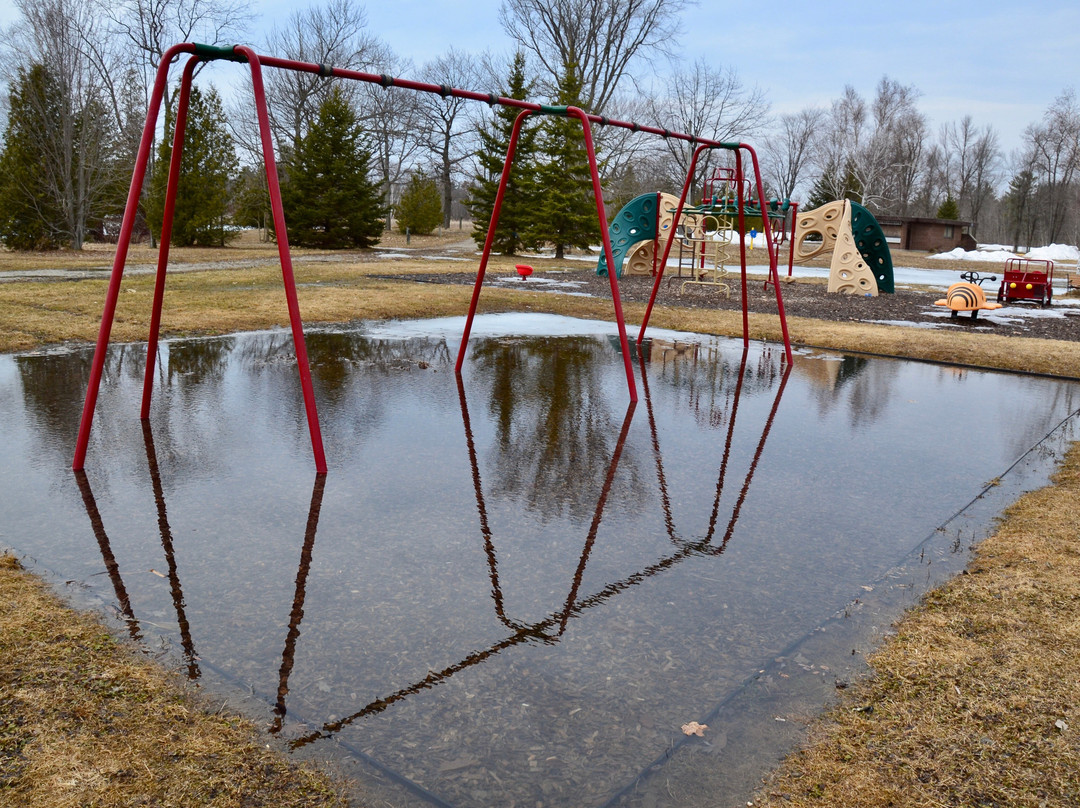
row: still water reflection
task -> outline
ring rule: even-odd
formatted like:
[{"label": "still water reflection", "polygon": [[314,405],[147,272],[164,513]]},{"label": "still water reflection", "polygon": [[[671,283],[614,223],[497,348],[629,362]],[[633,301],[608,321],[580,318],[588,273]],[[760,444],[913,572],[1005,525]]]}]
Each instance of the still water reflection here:
[{"label": "still water reflection", "polygon": [[[464,377],[455,379],[449,347],[461,330],[457,320],[311,333],[309,347],[331,472],[312,475],[304,415],[287,334],[267,333],[163,344],[152,421],[137,421],[145,347],[117,346],[109,356],[86,475],[68,471],[90,357],[84,353],[0,357],[1,541],[52,573],[76,596],[106,603],[132,636],[192,678],[226,694],[253,693],[248,706],[296,753],[339,756],[377,797],[395,805],[678,805],[705,796],[715,805],[744,801],[760,775],[905,605],[966,562],[966,549],[1021,490],[1041,485],[1064,443],[1075,437],[1075,384],[836,355],[800,355],[789,371],[773,347],[675,334],[658,335],[635,359],[643,401],[628,407],[617,347],[606,325],[554,318],[479,317]],[[693,720],[710,725],[703,738],[684,736],[679,727]]]}]

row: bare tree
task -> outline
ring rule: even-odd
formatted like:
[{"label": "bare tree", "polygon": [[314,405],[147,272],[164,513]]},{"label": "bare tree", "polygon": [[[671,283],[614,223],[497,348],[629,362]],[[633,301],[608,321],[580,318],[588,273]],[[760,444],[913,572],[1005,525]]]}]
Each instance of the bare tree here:
[{"label": "bare tree", "polygon": [[948,194],[947,187],[948,161],[940,144],[932,144],[925,150],[923,163],[924,167],[916,187],[914,196],[909,206],[908,215],[933,216]]},{"label": "bare tree", "polygon": [[[351,0],[328,0],[322,5],[313,5],[290,15],[283,25],[274,27],[266,39],[267,52],[293,60],[361,71],[369,70],[390,58],[388,50],[368,29],[365,9]],[[305,134],[332,82],[315,74],[283,70],[266,71],[265,84],[271,124],[279,143],[293,147]],[[355,107],[359,91],[355,82],[347,82],[341,88]]]},{"label": "bare tree", "polygon": [[995,197],[997,189],[1001,181],[1002,154],[997,133],[991,126],[987,125],[975,143],[973,153],[974,169],[972,179],[972,189],[969,205],[968,214],[972,223],[971,230],[973,236],[977,233],[984,209]]},{"label": "bare tree", "polygon": [[48,208],[56,214],[48,217],[47,227],[68,242],[73,249],[81,249],[89,220],[96,213],[99,217],[115,183],[115,152],[117,139],[98,74],[87,56],[86,42],[94,38],[96,11],[89,0],[16,0],[24,20],[12,29],[9,54],[17,54],[17,59],[5,59],[7,64],[28,62],[40,68],[42,81],[33,86],[27,82],[23,102],[41,127],[36,133],[42,164],[34,167],[34,198],[47,200]]},{"label": "bare tree", "polygon": [[1080,166],[1080,108],[1074,91],[1070,89],[1062,93],[1045,113],[1041,124],[1033,124],[1026,129],[1025,138],[1033,158],[1033,166],[1046,222],[1046,238],[1052,243],[1066,231],[1073,200],[1073,184]]},{"label": "bare tree", "polygon": [[863,203],[882,211],[893,212],[903,208],[910,198],[920,167],[920,157],[926,132],[926,118],[917,111],[915,104],[920,92],[912,86],[904,86],[885,76],[879,82],[874,100],[871,106],[872,124],[867,137],[857,146],[853,166],[855,178],[859,184]]},{"label": "bare tree", "polygon": [[869,106],[850,85],[845,88],[844,95],[834,103],[817,145],[816,161],[822,176],[821,188],[829,187],[837,200],[847,195],[857,197],[864,205],[880,211],[895,212],[909,208],[924,164],[923,147],[926,131],[926,120],[914,105],[920,93],[914,88],[903,86],[885,76],[880,80],[873,102]]},{"label": "bare tree", "polygon": [[838,200],[858,190],[854,185],[852,165],[860,142],[865,136],[868,114],[865,102],[852,86],[847,85],[841,98],[833,102],[829,112],[824,120],[815,144],[814,160],[819,177],[818,186],[822,194],[830,200]]},{"label": "bare tree", "polygon": [[[443,227],[450,227],[454,176],[471,157],[476,148],[477,122],[469,113],[476,107],[465,99],[421,93],[419,99],[419,113],[423,118],[424,147],[430,151],[437,167],[437,175],[443,198]],[[475,56],[452,49],[426,64],[421,71],[421,80],[438,85],[471,89],[478,83],[480,77]]]},{"label": "bare tree", "polygon": [[[655,126],[724,142],[749,140],[763,130],[770,118],[770,108],[763,91],[757,88],[745,88],[734,68],[712,67],[702,58],[687,69],[675,68],[663,84],[659,97],[654,97],[649,109],[649,116]],[[684,182],[695,146],[680,139],[668,139],[662,141]],[[707,176],[724,156],[708,150],[699,158],[692,187],[698,188],[697,177]]]},{"label": "bare tree", "polygon": [[780,116],[780,131],[778,135],[766,141],[765,154],[769,158],[767,162],[769,179],[782,199],[792,199],[806,171],[813,161],[814,144],[826,115],[825,111],[819,108],[806,108],[797,113]]},{"label": "bare tree", "polygon": [[549,94],[554,95],[554,89],[570,64],[575,66],[584,83],[580,100],[587,111],[601,115],[636,58],[667,53],[679,30],[679,16],[689,0],[504,0],[499,16],[505,32],[525,51],[533,54],[542,66]]},{"label": "bare tree", "polygon": [[[414,168],[422,145],[428,138],[419,106],[419,93],[394,87],[384,87],[365,83],[360,88],[361,121],[371,136],[372,156],[384,194],[384,203],[392,208],[399,196],[402,178]],[[386,62],[386,72],[391,75],[403,75],[411,69],[411,61],[391,55]],[[387,218],[387,228],[392,222]]]},{"label": "bare tree", "polygon": [[[597,128],[594,134],[603,159],[600,168],[605,189],[610,190],[614,200],[624,203],[640,193],[681,187],[682,179],[672,167],[670,157],[655,138],[641,135],[623,127]],[[650,100],[637,93],[619,93],[610,101],[611,117],[626,121],[648,121],[650,114]]]},{"label": "bare tree", "polygon": [[958,122],[946,124],[942,127],[940,141],[948,162],[948,191],[958,204],[962,216],[968,217],[973,222],[972,231],[976,231],[980,212],[989,198],[993,195],[998,180],[1001,155],[996,134],[990,125],[980,130],[974,124],[971,116],[965,116]]},{"label": "bare tree", "polygon": [[[159,62],[167,49],[175,44],[194,41],[211,45],[231,44],[244,36],[252,16],[249,0],[120,0],[116,4],[100,0],[102,12],[110,18],[116,33],[136,48],[136,68],[142,76],[146,107]],[[171,113],[172,100],[167,93],[164,100],[167,112]]]}]

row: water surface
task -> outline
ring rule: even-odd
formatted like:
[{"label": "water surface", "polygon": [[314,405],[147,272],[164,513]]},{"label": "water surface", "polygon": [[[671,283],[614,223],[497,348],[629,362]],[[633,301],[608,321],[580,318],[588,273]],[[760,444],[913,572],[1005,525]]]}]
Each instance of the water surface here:
[{"label": "water surface", "polygon": [[[801,353],[789,372],[775,346],[661,332],[633,358],[642,401],[630,406],[618,346],[610,326],[554,317],[478,317],[461,382],[452,373],[461,319],[312,332],[309,347],[330,473],[316,477],[288,332],[268,332],[162,344],[151,420],[137,420],[146,346],[114,346],[109,355],[84,475],[69,470],[90,360],[88,351],[0,356],[0,543],[16,549],[81,602],[104,604],[133,638],[206,688],[240,703],[297,754],[339,758],[371,793],[393,805],[681,805],[705,795],[715,804],[742,804],[760,777],[907,604],[965,564],[969,547],[1021,491],[1039,486],[1077,427],[1068,417],[1080,406],[1076,384],[882,359]],[[709,726],[701,739],[680,730],[692,720]]]}]

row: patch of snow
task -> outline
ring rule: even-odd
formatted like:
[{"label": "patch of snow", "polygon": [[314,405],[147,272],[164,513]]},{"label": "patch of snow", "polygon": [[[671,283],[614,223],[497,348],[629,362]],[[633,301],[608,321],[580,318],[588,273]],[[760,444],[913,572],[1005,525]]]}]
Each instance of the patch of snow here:
[{"label": "patch of snow", "polygon": [[1016,254],[1006,249],[986,249],[981,246],[977,249],[972,251],[967,251],[960,247],[955,248],[951,251],[929,255],[928,259],[935,260],[969,261],[990,262],[999,262],[1003,264],[1009,259],[1018,257]]},{"label": "patch of snow", "polygon": [[[470,337],[559,336],[608,336],[619,334],[615,321],[591,320],[549,314],[525,312],[475,315]],[[416,321],[392,321],[367,323],[363,333],[373,336],[397,338],[432,337],[459,340],[464,332],[465,315]],[[650,328],[647,336],[651,338],[698,342],[709,338],[677,331]],[[634,338],[637,330],[627,326],[628,338]],[[723,342],[729,338],[714,338]]]},{"label": "patch of snow", "polygon": [[[1000,325],[1013,326],[1022,325],[1024,321],[1040,318],[1049,319],[1059,319],[1072,315],[1060,310],[1055,310],[1052,306],[1048,308],[1034,305],[1030,306],[1007,306],[1000,309],[980,311],[977,320],[985,320]],[[924,314],[941,318],[951,318],[951,311],[945,307],[924,308]],[[970,318],[970,313],[961,312],[958,317],[965,318]]]},{"label": "patch of snow", "polygon": [[969,252],[959,247],[947,252],[927,256],[933,260],[999,262],[1003,263],[1011,258],[1026,258],[1034,260],[1050,260],[1056,263],[1063,262],[1076,264],[1080,258],[1080,250],[1076,246],[1056,244],[1034,248],[1020,255],[1004,245],[980,244],[977,249]]},{"label": "patch of snow", "polygon": [[1049,260],[1056,262],[1068,262],[1077,263],[1080,258],[1080,251],[1077,247],[1069,245],[1052,244],[1044,247],[1035,248],[1031,250],[1023,256],[1030,259]]}]

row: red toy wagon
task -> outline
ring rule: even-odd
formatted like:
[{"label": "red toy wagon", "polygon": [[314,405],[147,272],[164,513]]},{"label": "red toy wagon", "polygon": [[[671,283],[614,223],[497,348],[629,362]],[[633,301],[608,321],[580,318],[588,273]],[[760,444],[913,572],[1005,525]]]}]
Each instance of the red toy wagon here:
[{"label": "red toy wagon", "polygon": [[1015,300],[1031,300],[1045,307],[1050,305],[1052,301],[1053,262],[1048,260],[1012,258],[1007,260],[1004,278],[1000,285],[997,300],[1001,303],[1008,303]]}]

